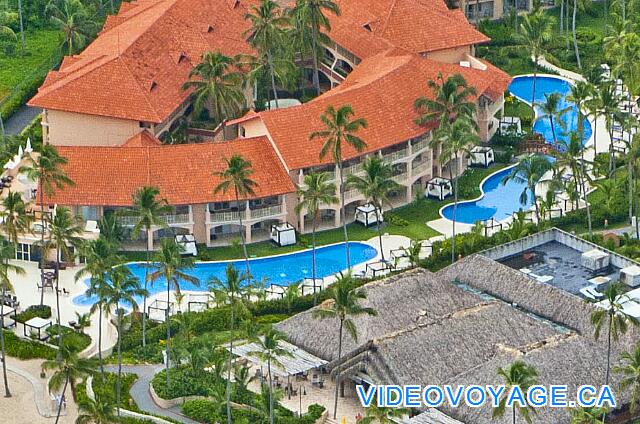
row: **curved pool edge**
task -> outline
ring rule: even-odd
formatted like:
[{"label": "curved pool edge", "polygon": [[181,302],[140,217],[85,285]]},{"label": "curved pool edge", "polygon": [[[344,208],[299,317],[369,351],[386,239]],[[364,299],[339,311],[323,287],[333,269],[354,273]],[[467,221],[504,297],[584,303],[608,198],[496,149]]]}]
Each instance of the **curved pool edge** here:
[{"label": "curved pool edge", "polygon": [[[474,199],[459,201],[458,206],[465,204],[476,202],[480,200],[485,197],[485,192],[483,186],[488,179],[499,173],[517,166],[519,162],[518,162],[499,169],[483,178],[479,184],[479,187],[481,194]],[[443,211],[446,208],[454,204],[452,203],[447,204],[442,206],[439,210],[439,215],[442,217],[440,218],[448,221],[452,223],[454,221],[444,216]],[[472,224],[456,221],[456,225],[465,225],[474,226],[476,223]],[[500,222],[509,219],[508,217],[501,221],[497,221]]]}]

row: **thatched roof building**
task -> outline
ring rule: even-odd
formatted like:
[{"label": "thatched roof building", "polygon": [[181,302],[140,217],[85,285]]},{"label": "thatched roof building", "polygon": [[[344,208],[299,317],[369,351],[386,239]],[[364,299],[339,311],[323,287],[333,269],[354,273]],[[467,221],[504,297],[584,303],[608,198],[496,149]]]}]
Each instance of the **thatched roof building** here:
[{"label": "thatched roof building", "polygon": [[[338,321],[315,319],[311,310],[277,324],[280,331],[285,332],[291,342],[328,361],[333,373],[339,368],[343,376],[371,381],[377,384],[501,384],[496,371],[520,358],[537,368],[540,384],[566,384],[573,388],[584,384],[603,385],[605,373],[606,338],[594,342],[589,317],[594,307],[576,296],[551,286],[531,280],[517,271],[478,254],[464,259],[436,274],[423,270],[417,270],[365,285],[367,299],[361,304],[377,309],[376,317],[362,316],[354,319],[359,335],[357,343],[346,334],[342,361],[336,361]],[[491,419],[492,409],[488,406],[483,408],[441,409],[448,415],[463,422],[476,424],[509,422],[508,417],[504,421]],[[563,409],[544,409],[538,411],[536,422],[547,423],[568,422],[569,412]],[[621,339],[614,350],[613,363],[618,362],[620,351],[629,349],[638,336],[635,331]],[[619,401],[628,402],[628,393],[615,392]],[[619,378],[614,374],[612,378],[615,387]]]}]

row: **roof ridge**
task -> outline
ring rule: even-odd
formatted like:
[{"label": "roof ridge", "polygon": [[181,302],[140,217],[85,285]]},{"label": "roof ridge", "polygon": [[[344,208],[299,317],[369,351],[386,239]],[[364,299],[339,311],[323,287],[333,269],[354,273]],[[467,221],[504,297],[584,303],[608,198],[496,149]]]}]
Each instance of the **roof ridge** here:
[{"label": "roof ridge", "polygon": [[394,10],[398,0],[393,0],[386,17],[383,25],[380,32],[381,34],[385,32],[389,23],[391,15],[392,15],[393,11]]},{"label": "roof ridge", "polygon": [[118,61],[122,62],[127,71],[130,75],[135,83],[139,88],[151,111],[152,110],[158,122],[162,122],[162,120],[159,116],[158,112],[155,108],[147,95],[147,91],[142,85],[138,79],[128,66],[127,61],[122,59],[122,54],[116,57]]}]

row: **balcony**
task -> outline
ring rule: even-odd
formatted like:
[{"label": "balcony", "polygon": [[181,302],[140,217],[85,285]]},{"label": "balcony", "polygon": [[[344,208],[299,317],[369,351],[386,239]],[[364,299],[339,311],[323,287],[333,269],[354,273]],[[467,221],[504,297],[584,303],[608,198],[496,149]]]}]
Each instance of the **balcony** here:
[{"label": "balcony", "polygon": [[241,217],[245,220],[245,211],[230,211],[210,212],[209,210],[207,222],[211,223],[222,223],[237,222]]},{"label": "balcony", "polygon": [[[180,214],[173,214],[160,216],[159,219],[167,225],[171,225],[188,224],[192,223],[191,217],[190,213],[184,213]],[[127,215],[123,216],[118,216],[117,218],[119,223],[123,226],[127,227],[131,227],[136,225],[140,217],[132,216]]]},{"label": "balcony", "polygon": [[431,161],[426,160],[428,161],[423,161],[412,167],[412,173],[414,177],[416,177],[431,169]]},{"label": "balcony", "polygon": [[395,182],[400,183],[404,182],[407,178],[408,176],[408,172],[406,171],[401,173],[400,173],[393,176],[392,178]]},{"label": "balcony", "polygon": [[355,189],[350,190],[346,191],[345,192],[344,194],[345,204],[355,199],[362,197],[362,195],[359,190]]},{"label": "balcony", "polygon": [[362,175],[364,172],[361,162],[353,165],[343,168],[342,172],[343,172],[344,177],[345,177],[349,175]]},{"label": "balcony", "polygon": [[281,215],[283,212],[283,207],[282,203],[277,205],[269,206],[250,210],[250,219],[256,219],[268,217]]},{"label": "balcony", "polygon": [[394,152],[383,155],[383,159],[386,161],[391,163],[405,158],[409,156],[409,149],[410,148],[406,147],[402,149]]},{"label": "balcony", "polygon": [[427,148],[429,144],[427,139],[423,137],[423,139],[417,142],[413,143],[412,148],[412,154],[414,154],[418,153]]}]

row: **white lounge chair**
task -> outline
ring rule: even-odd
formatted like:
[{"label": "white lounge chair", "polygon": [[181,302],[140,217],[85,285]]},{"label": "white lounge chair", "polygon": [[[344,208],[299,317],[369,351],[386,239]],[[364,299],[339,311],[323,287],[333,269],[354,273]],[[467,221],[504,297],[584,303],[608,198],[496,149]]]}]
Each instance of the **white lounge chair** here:
[{"label": "white lounge chair", "polygon": [[87,220],[85,226],[85,232],[96,233],[100,233],[100,228],[99,230],[97,221],[91,220]]}]

